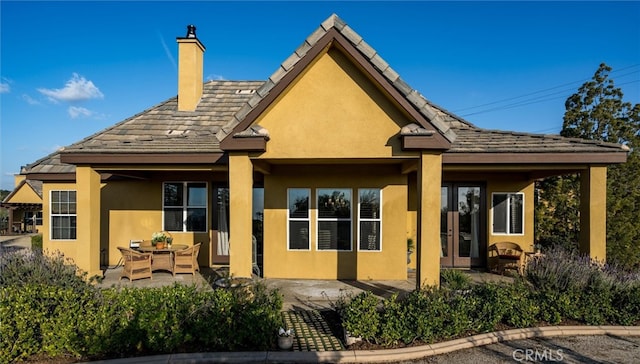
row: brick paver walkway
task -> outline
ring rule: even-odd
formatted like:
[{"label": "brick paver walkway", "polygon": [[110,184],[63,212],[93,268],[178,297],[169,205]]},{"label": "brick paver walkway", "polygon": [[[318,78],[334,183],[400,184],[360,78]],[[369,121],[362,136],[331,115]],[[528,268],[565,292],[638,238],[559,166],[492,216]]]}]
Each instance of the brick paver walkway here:
[{"label": "brick paver walkway", "polygon": [[287,329],[294,329],[293,351],[335,351],[344,350],[343,344],[331,331],[328,325],[318,310],[296,310],[294,311],[287,311],[283,312],[284,321]]}]

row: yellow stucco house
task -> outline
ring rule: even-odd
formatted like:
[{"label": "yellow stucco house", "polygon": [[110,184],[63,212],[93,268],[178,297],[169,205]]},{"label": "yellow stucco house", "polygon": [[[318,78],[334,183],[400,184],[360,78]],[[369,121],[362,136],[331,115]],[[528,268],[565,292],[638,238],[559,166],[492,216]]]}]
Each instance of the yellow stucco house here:
[{"label": "yellow stucco house", "polygon": [[0,233],[5,234],[28,233],[34,233],[42,231],[42,182],[37,180],[32,180],[26,179],[26,175],[20,174],[15,176],[14,181],[14,188],[11,193],[4,198],[0,203],[0,207],[7,209],[6,219],[3,219],[0,224]]},{"label": "yellow stucco house", "polygon": [[101,274],[100,264],[116,264],[120,258],[117,246],[127,246],[132,239],[149,239],[154,231],[170,231],[175,242],[190,245],[201,241],[200,265],[229,264],[232,275],[247,278],[256,262],[265,278],[392,280],[407,279],[407,238],[415,240],[417,249],[409,266],[417,269],[418,284],[438,284],[440,267],[486,267],[488,246],[494,242],[513,241],[529,252],[534,240],[534,181],[542,177],[577,172],[581,175],[582,221],[581,249],[597,259],[605,259],[606,177],[608,164],[625,162],[627,151],[620,145],[551,136],[481,129],[429,101],[402,79],[368,43],[334,14],[323,22],[266,81],[203,81],[204,46],[190,25],[186,36],[177,38],[179,52],[178,95],[24,168],[26,178],[43,181],[43,237],[45,249],[61,251],[91,275]]}]

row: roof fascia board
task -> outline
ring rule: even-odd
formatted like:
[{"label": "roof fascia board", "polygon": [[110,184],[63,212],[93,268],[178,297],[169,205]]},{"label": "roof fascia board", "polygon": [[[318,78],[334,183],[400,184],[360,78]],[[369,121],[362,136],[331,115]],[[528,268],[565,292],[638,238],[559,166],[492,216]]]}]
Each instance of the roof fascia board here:
[{"label": "roof fascia board", "polygon": [[43,182],[68,181],[75,181],[76,177],[75,173],[30,173],[26,175],[30,178],[28,179],[43,181]]},{"label": "roof fascia board", "polygon": [[184,164],[215,164],[220,162],[224,153],[182,153],[178,154],[170,153],[145,153],[115,154],[93,153],[63,153],[60,157],[61,163],[74,164],[171,164],[175,163]]},{"label": "roof fascia board", "polygon": [[576,153],[571,153],[443,153],[443,164],[511,164],[515,163],[520,164],[526,163],[531,164],[579,163],[584,164],[615,164],[627,162],[627,152],[597,153]]},{"label": "roof fascia board", "polygon": [[221,149],[225,151],[239,151],[262,152],[266,152],[266,147],[267,141],[265,137],[261,136],[249,137],[237,137],[232,135],[232,138],[225,138],[220,144]]}]

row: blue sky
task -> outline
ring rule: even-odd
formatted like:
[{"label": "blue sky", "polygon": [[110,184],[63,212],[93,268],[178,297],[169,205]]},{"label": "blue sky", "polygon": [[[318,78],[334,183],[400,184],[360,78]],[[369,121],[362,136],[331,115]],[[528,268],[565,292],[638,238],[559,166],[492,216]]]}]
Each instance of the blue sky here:
[{"label": "blue sky", "polygon": [[540,133],[558,133],[561,128],[565,99],[591,77],[603,61],[613,68],[612,77],[623,91],[625,101],[640,103],[640,2],[269,2],[164,1],[118,2],[97,1],[89,2],[15,2],[2,0],[0,4],[0,172],[2,189],[13,189],[13,175],[25,165],[176,95],[177,75],[177,47],[175,39],[186,35],[186,24],[196,24],[198,37],[206,47],[204,79],[265,80],[331,13],[336,13],[357,32],[412,86],[433,102],[484,128]]}]

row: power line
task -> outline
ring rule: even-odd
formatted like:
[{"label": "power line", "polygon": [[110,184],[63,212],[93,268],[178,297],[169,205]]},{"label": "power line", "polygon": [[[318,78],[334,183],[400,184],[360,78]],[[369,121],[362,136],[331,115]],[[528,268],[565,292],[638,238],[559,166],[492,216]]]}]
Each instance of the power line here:
[{"label": "power line", "polygon": [[[452,111],[455,113],[466,110],[474,109],[506,102],[546,92],[567,86],[592,80],[592,78],[588,78],[563,84],[537,91],[496,101],[478,105],[459,109]],[[610,75],[616,73],[632,68],[640,66],[640,64],[636,64],[610,71]],[[496,107],[498,108],[493,108],[463,115],[461,116],[475,115],[475,114],[498,110],[503,107]],[[635,71],[616,76],[618,79],[630,75],[637,73],[639,71]],[[536,97],[538,98],[545,97],[566,91],[557,91],[553,93]],[[528,102],[537,98],[520,101],[523,102]],[[505,106],[505,108],[512,108],[507,106],[509,106],[518,104],[510,104]],[[626,82],[628,83],[637,82],[637,81]],[[619,85],[623,85],[627,83],[621,83]],[[570,89],[575,91],[574,88]]]},{"label": "power line", "polygon": [[[487,109],[477,111],[460,115],[460,116],[465,117],[500,110],[504,110],[527,105],[544,102],[567,97],[576,91],[574,88],[569,88],[526,99],[505,105],[502,105]],[[488,106],[497,104],[545,92],[576,83],[581,81],[575,81],[573,82],[534,92],[524,95],[514,97],[476,106],[456,110],[455,112]],[[640,80],[633,80],[631,81],[616,84],[616,86],[620,86],[633,83],[640,82]],[[619,78],[627,76],[637,72],[632,72],[617,76]],[[561,95],[559,96],[550,97],[554,95]],[[629,66],[624,69],[630,68]]]}]

